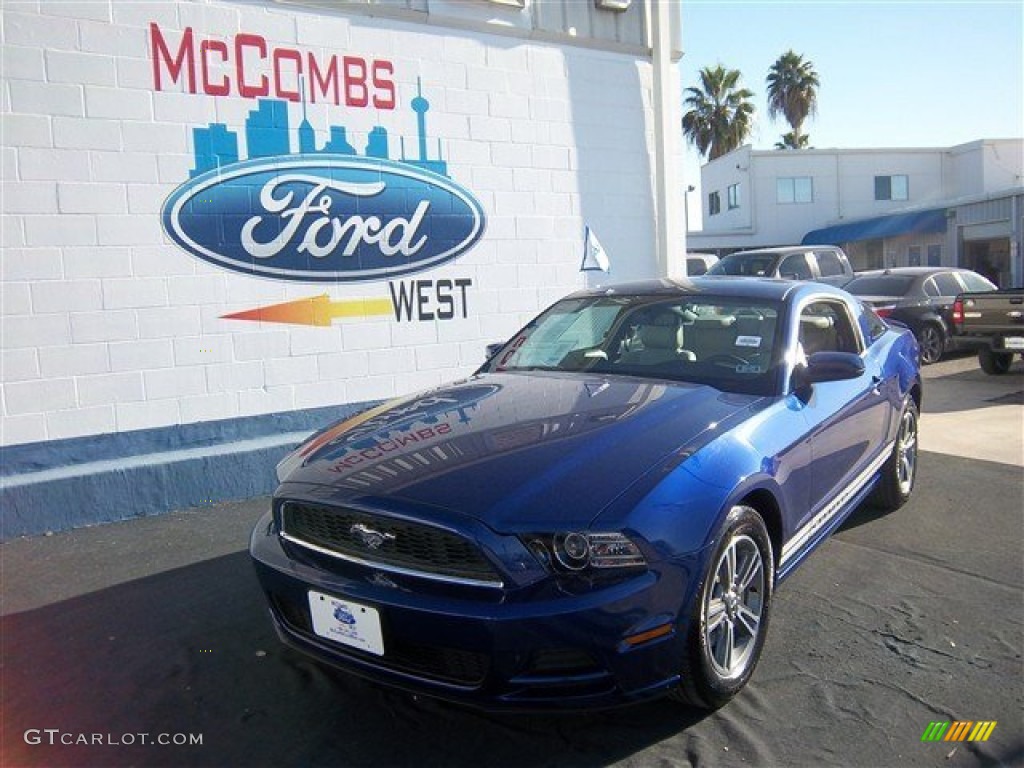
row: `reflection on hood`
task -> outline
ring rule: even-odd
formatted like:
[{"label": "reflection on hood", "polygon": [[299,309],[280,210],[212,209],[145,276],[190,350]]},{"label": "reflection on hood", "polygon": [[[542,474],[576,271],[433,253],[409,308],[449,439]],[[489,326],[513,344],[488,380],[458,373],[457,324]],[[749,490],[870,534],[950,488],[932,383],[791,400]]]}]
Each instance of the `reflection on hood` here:
[{"label": "reflection on hood", "polygon": [[300,464],[284,479],[290,482],[329,485],[335,501],[388,497],[443,507],[498,524],[499,519],[519,516],[525,504],[533,517],[541,507],[558,507],[560,499],[570,498],[595,514],[643,473],[723,419],[759,398],[722,394],[710,387],[629,379],[538,373],[485,375],[381,406],[324,431],[299,449],[289,461]]}]

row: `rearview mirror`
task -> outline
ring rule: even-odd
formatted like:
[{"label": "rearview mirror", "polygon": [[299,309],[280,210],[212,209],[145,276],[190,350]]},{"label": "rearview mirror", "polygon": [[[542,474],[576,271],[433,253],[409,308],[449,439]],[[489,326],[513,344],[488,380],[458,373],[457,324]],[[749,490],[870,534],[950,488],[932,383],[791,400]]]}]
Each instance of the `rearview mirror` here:
[{"label": "rearview mirror", "polygon": [[489,360],[497,354],[503,347],[505,343],[493,343],[486,346],[485,351],[486,360]]}]

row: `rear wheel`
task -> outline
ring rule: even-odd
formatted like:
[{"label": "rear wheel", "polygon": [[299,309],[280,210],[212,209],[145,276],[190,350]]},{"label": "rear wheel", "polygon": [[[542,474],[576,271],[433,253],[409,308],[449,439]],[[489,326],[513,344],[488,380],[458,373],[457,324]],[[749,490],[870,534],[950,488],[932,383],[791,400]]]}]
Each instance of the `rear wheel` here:
[{"label": "rear wheel", "polygon": [[992,375],[1001,375],[1007,373],[1012,363],[1012,353],[998,353],[989,348],[984,348],[979,351],[979,362],[980,366],[985,373]]},{"label": "rear wheel", "polygon": [[774,563],[770,539],[763,520],[754,508],[736,505],[731,511],[725,523],[691,612],[680,686],[672,695],[677,701],[703,708],[716,708],[725,704],[744,687],[752,675],[761,654],[767,630],[774,584]]},{"label": "rear wheel", "polygon": [[944,331],[932,322],[921,327],[917,335],[920,351],[920,357],[922,364],[929,365],[938,362],[945,350],[946,341]]},{"label": "rear wheel", "polygon": [[916,479],[918,448],[918,429],[919,415],[917,406],[913,399],[908,396],[901,413],[898,435],[889,458],[883,466],[880,478],[874,492],[873,499],[877,505],[888,511],[894,511],[904,505],[910,499]]}]

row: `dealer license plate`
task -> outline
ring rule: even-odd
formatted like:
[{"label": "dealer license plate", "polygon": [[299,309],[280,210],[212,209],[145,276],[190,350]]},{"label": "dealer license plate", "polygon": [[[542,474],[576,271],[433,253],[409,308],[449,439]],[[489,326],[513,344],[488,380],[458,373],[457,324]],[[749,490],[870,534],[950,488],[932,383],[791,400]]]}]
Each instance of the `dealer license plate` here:
[{"label": "dealer license plate", "polygon": [[1004,348],[1011,350],[1024,350],[1024,337],[1004,337]]},{"label": "dealer license plate", "polygon": [[379,612],[374,608],[310,590],[308,596],[314,632],[321,637],[380,656],[384,655],[384,649]]}]

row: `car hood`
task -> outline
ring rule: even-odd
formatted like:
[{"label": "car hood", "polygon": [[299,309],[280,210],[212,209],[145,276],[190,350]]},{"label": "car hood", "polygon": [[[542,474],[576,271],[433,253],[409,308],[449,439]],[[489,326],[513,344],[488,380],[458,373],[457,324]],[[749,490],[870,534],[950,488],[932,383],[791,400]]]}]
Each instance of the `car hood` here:
[{"label": "car hood", "polygon": [[724,393],[708,386],[660,381],[544,372],[486,374],[375,408],[317,433],[280,464],[281,495],[304,495],[302,487],[316,487],[307,494],[325,501],[386,509],[439,508],[471,516],[498,531],[512,532],[560,522],[584,525],[634,482],[666,461],[679,462],[720,433],[762,398]]}]

